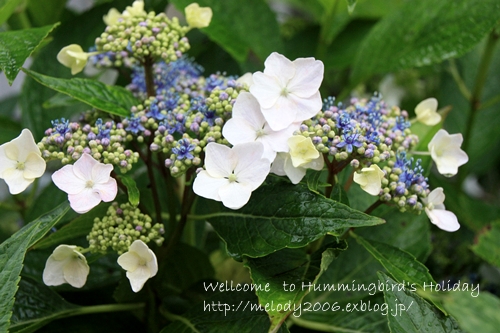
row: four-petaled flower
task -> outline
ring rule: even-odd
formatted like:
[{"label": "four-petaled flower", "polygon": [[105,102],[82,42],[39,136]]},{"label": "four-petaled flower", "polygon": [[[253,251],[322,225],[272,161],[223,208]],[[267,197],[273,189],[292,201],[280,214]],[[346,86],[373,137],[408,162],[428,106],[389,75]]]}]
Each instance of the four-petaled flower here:
[{"label": "four-petaled flower", "polygon": [[425,211],[431,222],[441,229],[449,232],[453,232],[459,229],[460,225],[457,218],[455,214],[449,211],[445,210],[444,202],[445,198],[443,188],[439,187],[430,192],[427,198],[423,198],[422,200],[425,206]]},{"label": "four-petaled flower", "polygon": [[210,143],[206,146],[205,169],[199,172],[194,180],[193,187],[194,192],[200,196],[218,201],[222,201],[223,205],[232,209],[239,209],[247,203],[251,196],[251,192],[257,188],[262,184],[270,170],[270,161],[262,157],[264,152],[264,146],[259,142],[250,142],[236,145],[232,148],[216,143]]},{"label": "four-petaled flower", "polygon": [[429,98],[422,101],[416,106],[415,111],[417,121],[429,126],[433,126],[437,124],[441,121],[441,115],[437,113],[438,101],[434,98]]},{"label": "four-petaled flower", "polygon": [[384,177],[385,173],[380,169],[378,165],[373,164],[369,167],[363,168],[362,167],[361,172],[355,172],[353,178],[354,182],[358,183],[363,190],[372,195],[379,195],[381,190],[381,182]]},{"label": "four-petaled flower", "polygon": [[186,20],[190,28],[203,28],[209,26],[213,15],[211,7],[200,7],[197,3],[193,3],[185,7],[185,12]]},{"label": "four-petaled flower", "polygon": [[440,173],[448,177],[455,175],[458,171],[458,167],[468,162],[468,156],[460,147],[463,141],[462,134],[449,134],[445,129],[440,129],[434,136],[428,145],[428,148],[439,172]]},{"label": "four-petaled flower", "polygon": [[241,92],[238,97],[233,107],[232,116],[224,126],[222,130],[222,134],[230,143],[234,145],[243,143],[256,141],[261,142],[264,146],[264,153],[263,157],[267,158],[269,161],[273,161],[277,152],[288,152],[287,140],[291,137],[294,131],[299,128],[299,124],[294,123],[283,130],[277,131],[272,130],[261,113],[259,105],[256,99],[249,92]]},{"label": "four-petaled flower", "polygon": [[89,273],[89,268],[85,256],[77,250],[77,246],[71,245],[59,245],[48,258],[43,273],[43,282],[48,286],[58,286],[67,283],[76,288],[81,288],[86,282],[87,277]]},{"label": "four-petaled flower", "polygon": [[104,164],[97,161],[86,152],[72,165],[67,165],[52,174],[52,180],[57,187],[67,193],[70,204],[74,211],[82,214],[88,212],[102,201],[107,202],[113,201],[117,194],[117,185],[116,180],[109,176],[114,167],[110,164]]},{"label": "four-petaled flower", "polygon": [[41,177],[45,171],[46,165],[45,160],[41,157],[41,153],[34,140],[32,133],[27,129],[23,129],[20,135],[16,138],[0,146],[0,178],[4,179],[8,186],[10,194],[18,194],[25,190],[35,179]]},{"label": "four-petaled flower", "polygon": [[253,83],[250,87],[250,92],[255,96],[259,103],[264,117],[272,129],[276,131],[284,129],[293,123],[302,121],[311,118],[320,111],[322,104],[319,88],[323,78],[324,70],[324,66],[322,62],[313,58],[298,58],[292,62],[282,55],[274,52],[266,59],[264,72],[257,72],[253,74]]},{"label": "four-petaled flower", "polygon": [[287,141],[289,148],[289,152],[292,163],[294,167],[301,167],[321,157],[322,158],[320,154],[312,142],[312,140],[310,137],[306,137],[299,135],[290,137]]},{"label": "four-petaled flower", "polygon": [[89,52],[91,53],[84,52],[80,45],[76,44],[71,44],[61,49],[57,56],[57,60],[62,64],[67,67],[71,69],[71,74],[74,75],[82,71],[86,65],[87,61],[90,56],[98,54],[98,52]]},{"label": "four-petaled flower", "polygon": [[129,248],[128,252],[121,255],[118,259],[118,264],[126,271],[126,275],[130,282],[132,290],[137,293],[141,290],[147,280],[157,274],[158,270],[157,258],[152,250],[141,240],[135,240]]}]

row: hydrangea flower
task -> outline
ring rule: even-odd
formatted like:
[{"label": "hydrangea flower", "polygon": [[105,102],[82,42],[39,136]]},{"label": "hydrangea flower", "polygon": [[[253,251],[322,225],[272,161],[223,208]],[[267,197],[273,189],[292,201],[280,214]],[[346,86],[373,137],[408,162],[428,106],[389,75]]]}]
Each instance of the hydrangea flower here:
[{"label": "hydrangea flower", "polygon": [[210,7],[200,7],[197,3],[193,3],[185,7],[185,12],[186,20],[190,28],[203,28],[209,26],[213,14]]},{"label": "hydrangea flower", "polygon": [[276,156],[276,152],[288,152],[287,140],[291,137],[294,131],[299,128],[300,124],[293,124],[280,131],[273,131],[268,124],[260,111],[260,107],[256,99],[249,92],[241,92],[238,97],[233,107],[232,116],[224,126],[222,130],[223,136],[233,145],[256,141],[261,142],[264,146],[264,157],[272,162]]},{"label": "hydrangea flower", "polygon": [[147,280],[157,274],[158,270],[158,266],[157,259],[153,251],[141,240],[135,240],[129,248],[128,252],[121,255],[118,259],[118,264],[126,271],[126,275],[130,282],[132,290],[137,293],[141,290]]},{"label": "hydrangea flower", "polygon": [[362,168],[360,173],[356,172],[353,177],[354,182],[358,183],[363,190],[372,195],[379,195],[381,190],[381,182],[385,174],[378,165],[372,164],[371,166],[366,168]]},{"label": "hydrangea flower", "polygon": [[314,116],[320,111],[322,104],[319,88],[323,79],[324,67],[322,62],[313,58],[298,58],[292,62],[282,55],[274,52],[266,59],[264,72],[257,72],[253,74],[253,83],[250,87],[250,91],[256,98],[260,104],[262,113],[272,129],[276,131],[284,129],[294,122],[300,122]]},{"label": "hydrangea flower", "polygon": [[270,161],[262,157],[264,152],[264,147],[262,143],[258,142],[251,142],[236,145],[232,148],[212,142],[206,146],[205,169],[199,172],[196,177],[193,184],[193,189],[196,194],[206,198],[218,201],[222,201],[223,205],[232,209],[238,209],[245,205],[250,198],[252,192],[262,184],[270,170]]},{"label": "hydrangea flower", "polygon": [[290,149],[290,156],[293,166],[297,168],[298,167],[303,166],[321,157],[320,154],[312,142],[312,138],[298,135],[290,137],[287,142]]},{"label": "hydrangea flower", "polygon": [[123,17],[127,18],[132,17],[143,16],[147,15],[146,11],[144,11],[144,2],[141,0],[137,0],[133,2],[132,6],[127,6],[125,11],[122,13]]},{"label": "hydrangea flower", "polygon": [[43,282],[48,286],[58,286],[67,283],[76,288],[81,288],[86,282],[87,277],[89,273],[89,268],[85,256],[77,250],[77,246],[71,245],[59,245],[48,258],[43,273]]},{"label": "hydrangea flower", "polygon": [[71,69],[71,74],[74,75],[82,71],[86,65],[88,58],[91,56],[98,54],[98,52],[92,52],[90,53],[84,52],[80,45],[75,44],[71,44],[61,49],[57,56],[57,60],[62,64],[67,67]]},{"label": "hydrangea flower", "polygon": [[97,161],[86,152],[72,165],[67,165],[52,174],[52,179],[55,185],[60,189],[68,193],[68,198],[72,209],[81,214],[88,212],[102,201],[107,202],[113,201],[117,194],[117,185],[116,180],[109,176],[114,167],[110,164],[104,164]]},{"label": "hydrangea flower", "polygon": [[440,187],[431,191],[427,197],[422,199],[425,206],[425,211],[431,222],[441,229],[449,232],[453,232],[459,229],[460,225],[457,218],[455,214],[449,211],[445,210],[444,202],[445,196],[442,188]]},{"label": "hydrangea flower", "polygon": [[115,8],[111,8],[106,15],[103,16],[103,20],[104,22],[107,26],[111,26],[117,23],[119,18],[121,17],[121,13]]},{"label": "hydrangea flower", "polygon": [[34,140],[32,133],[27,129],[23,129],[20,135],[16,138],[0,146],[0,178],[4,179],[8,186],[10,194],[18,194],[25,190],[35,179],[41,177],[45,171],[46,163],[41,156],[41,153]]},{"label": "hydrangea flower", "polygon": [[458,171],[458,167],[468,162],[468,156],[460,147],[463,141],[462,134],[449,134],[445,129],[440,129],[434,136],[428,145],[428,148],[439,172],[440,173],[448,177],[455,175]]},{"label": "hydrangea flower", "polygon": [[272,165],[270,172],[277,175],[282,176],[287,176],[293,184],[298,184],[306,174],[307,169],[311,169],[319,171],[323,169],[324,164],[324,160],[322,155],[315,159],[307,163],[297,167],[293,166],[292,159],[289,153],[278,153]]},{"label": "hydrangea flower", "polygon": [[415,111],[417,121],[429,126],[433,126],[437,124],[441,121],[441,115],[437,113],[438,101],[434,98],[429,98],[422,101],[416,106]]}]

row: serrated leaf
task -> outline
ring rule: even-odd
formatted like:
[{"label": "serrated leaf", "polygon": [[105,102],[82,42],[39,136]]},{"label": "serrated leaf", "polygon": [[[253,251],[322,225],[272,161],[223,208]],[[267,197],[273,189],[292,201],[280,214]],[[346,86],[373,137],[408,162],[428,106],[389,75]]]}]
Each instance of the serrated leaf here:
[{"label": "serrated leaf", "polygon": [[[384,223],[383,220],[352,209],[347,206],[310,191],[301,185],[294,185],[283,182],[262,186],[252,194],[250,201],[242,208],[236,211],[227,209],[220,204],[220,211],[205,216],[226,243],[229,254],[234,257],[240,257],[244,255],[250,257],[261,257],[284,248],[300,248],[327,234],[337,235],[345,228],[367,226],[372,226]],[[201,200],[199,205],[202,210],[205,206]]]},{"label": "serrated leaf", "polygon": [[17,6],[21,4],[23,0],[0,0],[0,25],[2,25],[10,16],[15,10]]},{"label": "serrated leaf", "polygon": [[76,78],[70,79],[64,79],[56,78],[37,73],[27,69],[23,69],[24,72],[43,85],[57,91],[68,95],[80,101],[93,107],[109,113],[124,117],[129,116],[131,107],[139,104],[139,101],[133,96],[131,92],[120,86],[110,86],[98,81],[87,79]]},{"label": "serrated leaf", "polygon": [[491,224],[491,227],[487,229],[482,233],[478,234],[477,240],[473,246],[471,247],[472,251],[485,260],[495,266],[500,267],[500,245],[498,241],[500,238],[500,221],[497,220]]},{"label": "serrated leaf", "polygon": [[271,321],[271,329],[278,328],[291,313],[301,304],[302,300],[309,290],[313,290],[315,284],[321,275],[338,255],[348,247],[345,242],[335,244],[331,244],[312,254],[308,254],[304,248],[298,249],[284,249],[262,258],[247,258],[244,263],[250,270],[251,276],[254,284],[261,286],[269,286],[268,291],[265,289],[257,289],[256,293],[259,299],[260,304],[273,304],[266,309]]},{"label": "serrated leaf", "polygon": [[129,203],[134,206],[138,205],[140,201],[140,193],[137,187],[135,180],[131,177],[127,175],[121,175],[117,177],[123,184],[127,189]]},{"label": "serrated leaf", "polygon": [[56,24],[42,27],[16,31],[0,32],[0,67],[4,72],[10,85],[11,85],[26,60],[32,53],[42,42],[47,36],[59,23]]},{"label": "serrated leaf", "polygon": [[42,216],[24,227],[0,245],[0,332],[7,331],[10,323],[11,314],[11,310],[14,303],[14,298],[19,280],[25,254],[28,248],[32,246],[48,232],[53,226],[57,224],[60,220],[69,210],[69,204],[65,202],[53,210]]},{"label": "serrated leaf", "polygon": [[[266,58],[273,52],[283,52],[283,44],[279,34],[279,27],[273,13],[265,2],[261,0],[233,1],[232,0],[198,0],[198,4],[203,7],[209,6],[213,12],[212,21],[208,27],[202,30],[211,39],[217,43],[235,58],[238,62],[244,62],[250,49],[262,62]],[[171,2],[181,11],[193,1],[190,0],[175,0]]]},{"label": "serrated leaf", "polygon": [[387,316],[388,321],[391,332],[412,333],[460,333],[462,332],[455,320],[450,317],[445,317],[438,309],[431,305],[414,293],[404,288],[401,288],[401,284],[393,280],[382,272],[378,272],[379,279],[384,285],[384,296],[389,309]]},{"label": "serrated leaf", "polygon": [[500,18],[500,3],[496,0],[464,0],[446,1],[423,0],[415,2],[405,2],[400,8],[384,18],[373,28],[360,47],[356,56],[351,77],[352,83],[358,83],[374,74],[384,73],[407,68],[419,67],[441,62],[446,59],[459,57],[473,48],[497,23]]}]

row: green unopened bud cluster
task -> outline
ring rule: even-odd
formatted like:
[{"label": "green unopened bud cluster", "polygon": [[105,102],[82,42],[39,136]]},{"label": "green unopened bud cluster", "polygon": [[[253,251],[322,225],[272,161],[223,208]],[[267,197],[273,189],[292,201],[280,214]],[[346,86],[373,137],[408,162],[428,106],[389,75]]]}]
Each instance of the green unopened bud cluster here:
[{"label": "green unopened bud cluster", "polygon": [[164,232],[163,225],[159,223],[153,224],[150,216],[141,212],[137,207],[133,207],[131,204],[127,203],[119,205],[115,201],[113,204],[109,207],[106,215],[102,218],[95,218],[93,227],[87,238],[91,252],[106,253],[110,248],[119,254],[126,252],[131,244],[136,240],[141,240],[146,243],[153,241],[160,246],[164,240],[163,236]]}]

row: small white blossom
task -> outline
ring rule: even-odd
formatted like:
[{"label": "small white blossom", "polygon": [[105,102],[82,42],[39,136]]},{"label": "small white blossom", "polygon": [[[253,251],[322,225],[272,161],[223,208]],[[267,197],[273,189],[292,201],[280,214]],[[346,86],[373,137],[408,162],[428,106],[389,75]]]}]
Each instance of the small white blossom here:
[{"label": "small white blossom", "polygon": [[86,152],[72,165],[67,165],[52,174],[52,180],[57,187],[67,193],[70,205],[77,213],[86,213],[96,206],[102,201],[108,202],[113,201],[117,194],[117,185],[116,180],[109,176],[114,167],[110,164],[104,164],[97,161]]},{"label": "small white blossom", "polygon": [[213,15],[211,7],[200,7],[197,3],[193,3],[185,7],[185,12],[186,20],[190,28],[203,28],[209,26]]},{"label": "small white blossom", "polygon": [[270,161],[262,157],[264,152],[264,147],[262,143],[258,142],[250,142],[248,143],[238,144],[231,148],[217,143],[209,143],[206,148],[205,169],[199,172],[196,177],[193,184],[193,189],[196,194],[206,198],[218,201],[222,201],[223,205],[232,209],[238,209],[245,205],[250,198],[252,192],[263,183],[270,170]]},{"label": "small white blossom", "polygon": [[131,17],[143,16],[147,15],[146,11],[144,11],[144,2],[141,0],[137,0],[133,2],[132,6],[127,6],[125,11],[124,11],[122,15],[126,18]]},{"label": "small white blossom", "polygon": [[293,184],[298,184],[306,174],[307,169],[311,169],[319,171],[323,169],[324,164],[324,160],[322,155],[315,159],[307,163],[297,167],[294,166],[292,160],[290,153],[278,153],[272,165],[270,172],[280,176],[287,176]]},{"label": "small white blossom", "polygon": [[428,148],[439,172],[440,173],[448,177],[455,175],[458,171],[458,167],[468,162],[468,156],[464,151],[460,149],[463,139],[462,134],[449,134],[445,129],[440,129],[428,144]]},{"label": "small white blossom", "polygon": [[141,290],[147,280],[157,274],[158,268],[157,259],[153,251],[141,240],[135,240],[129,248],[129,251],[121,255],[118,259],[118,264],[126,271],[126,275],[130,282],[132,290],[137,293]]},{"label": "small white blossom", "polygon": [[380,194],[381,188],[381,183],[383,178],[385,174],[376,164],[373,164],[369,167],[361,169],[361,172],[355,172],[353,178],[354,182],[358,183],[363,190],[370,194],[375,196]]},{"label": "small white blossom", "polygon": [[449,232],[453,232],[459,229],[460,225],[457,218],[455,214],[449,211],[445,210],[444,202],[445,196],[442,188],[440,187],[433,190],[427,197],[422,199],[425,206],[425,211],[431,222],[441,229]]},{"label": "small white blossom", "polygon": [[34,140],[32,133],[27,129],[23,129],[20,135],[16,138],[0,146],[0,178],[4,179],[8,186],[10,194],[18,194],[25,190],[35,179],[41,177],[45,171],[46,164],[41,155],[41,153]]},{"label": "small white blossom", "polygon": [[89,273],[89,268],[85,256],[77,250],[77,246],[71,245],[59,245],[48,258],[43,273],[43,282],[48,286],[58,286],[67,283],[76,288],[81,288],[86,282],[87,277]]},{"label": "small white blossom", "polygon": [[320,157],[320,154],[312,142],[312,139],[309,137],[305,137],[301,135],[297,135],[289,138],[287,142],[289,147],[289,151],[292,163],[294,167],[298,167],[303,166]]},{"label": "small white blossom", "polygon": [[262,114],[257,100],[248,92],[241,92],[235,102],[232,113],[232,117],[224,126],[222,130],[223,136],[233,145],[256,141],[261,142],[264,146],[264,152],[263,157],[272,162],[276,156],[276,152],[284,152],[288,151],[287,140],[292,136],[293,132],[299,128],[300,124],[295,123],[284,129],[279,131],[273,131],[268,124]]},{"label": "small white blossom", "polygon": [[111,26],[117,23],[119,18],[121,17],[121,13],[115,8],[111,8],[106,15],[103,16],[103,20],[104,22],[107,26]]},{"label": "small white blossom", "polygon": [[422,101],[416,106],[415,111],[416,117],[418,121],[424,124],[429,126],[433,126],[437,124],[441,121],[441,115],[437,111],[438,101],[434,98],[429,98]]},{"label": "small white blossom", "polygon": [[84,52],[80,45],[76,44],[71,44],[61,49],[57,56],[57,60],[62,64],[67,67],[71,69],[71,74],[74,75],[82,71],[86,65],[89,57],[98,53],[99,52],[92,52],[90,53]]},{"label": "small white blossom", "polygon": [[257,72],[253,74],[253,83],[250,87],[250,91],[256,98],[260,104],[262,113],[272,129],[276,131],[283,129],[295,122],[299,122],[311,118],[320,111],[322,104],[319,88],[323,79],[324,70],[324,66],[322,62],[313,58],[298,58],[292,62],[282,55],[274,52],[266,59],[264,72]]}]

